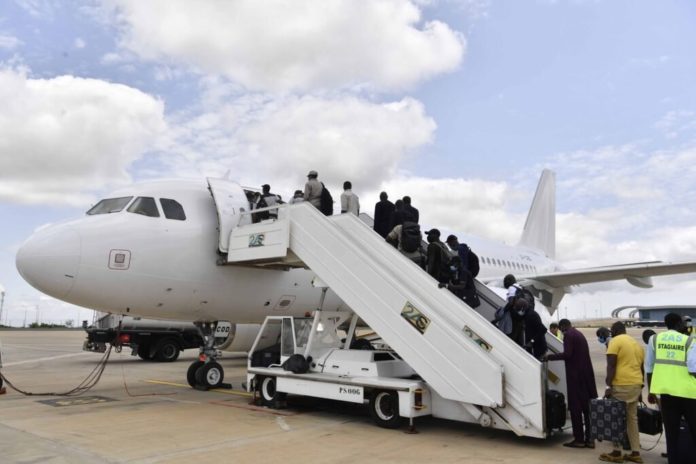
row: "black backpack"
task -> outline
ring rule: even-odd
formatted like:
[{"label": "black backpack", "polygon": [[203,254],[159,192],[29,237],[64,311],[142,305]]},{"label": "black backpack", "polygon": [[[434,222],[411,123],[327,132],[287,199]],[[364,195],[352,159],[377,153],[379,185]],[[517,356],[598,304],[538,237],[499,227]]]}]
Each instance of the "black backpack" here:
[{"label": "black backpack", "polygon": [[329,191],[322,182],[322,189],[320,197],[320,210],[324,215],[328,216],[333,214],[333,199]]},{"label": "black backpack", "polygon": [[531,291],[526,288],[516,285],[517,289],[515,296],[515,302],[522,300],[526,302],[526,311],[534,310],[535,303],[535,299]]},{"label": "black backpack", "polygon": [[477,255],[469,248],[468,257],[468,270],[474,278],[479,274],[480,268],[479,259]]},{"label": "black backpack", "polygon": [[414,252],[418,250],[421,245],[422,241],[422,236],[419,224],[412,222],[405,222],[402,224],[401,237],[401,247],[404,251],[409,252]]}]

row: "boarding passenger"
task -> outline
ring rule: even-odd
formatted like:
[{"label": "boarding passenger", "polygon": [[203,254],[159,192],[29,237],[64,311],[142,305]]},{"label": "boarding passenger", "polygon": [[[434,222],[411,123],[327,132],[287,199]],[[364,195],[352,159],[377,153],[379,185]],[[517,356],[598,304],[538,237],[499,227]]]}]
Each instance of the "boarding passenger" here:
[{"label": "boarding passenger", "polygon": [[391,228],[397,225],[403,224],[404,220],[404,204],[403,200],[399,199],[394,203],[394,210],[392,215],[392,219]]},{"label": "boarding passenger", "polygon": [[454,256],[450,258],[450,283],[448,287],[454,294],[463,300],[466,304],[472,308],[477,308],[480,304],[480,300],[478,296],[472,274],[461,265],[461,258],[458,256]]},{"label": "boarding passenger", "polygon": [[416,208],[411,205],[411,200],[410,196],[403,196],[404,210],[404,221],[408,220],[412,222],[419,223],[419,212]]},{"label": "boarding passenger", "polygon": [[[258,209],[275,206],[282,203],[281,197],[277,195],[270,192],[270,185],[265,183],[262,187],[262,192],[256,205],[256,209]],[[274,209],[257,213],[259,219],[277,219],[278,215],[278,211],[276,207]]]},{"label": "boarding passenger", "polygon": [[375,204],[374,215],[374,230],[380,235],[385,238],[393,228],[391,224],[392,222],[392,217],[394,213],[394,204],[388,200],[388,194],[384,191],[380,193],[380,201]]},{"label": "boarding passenger", "polygon": [[587,341],[581,332],[574,328],[568,319],[562,319],[559,323],[559,327],[563,334],[564,351],[562,353],[547,355],[546,359],[550,361],[557,360],[563,360],[565,364],[568,398],[568,406],[570,413],[574,440],[563,445],[572,448],[594,448],[594,442],[590,437],[589,403],[591,399],[597,398],[597,393],[595,379]]},{"label": "boarding passenger", "polygon": [[304,197],[303,192],[302,190],[296,190],[294,193],[293,197],[287,202],[290,204],[295,204],[300,203],[304,201]]},{"label": "boarding passenger", "polygon": [[352,192],[352,183],[349,181],[345,181],[343,185],[344,191],[341,195],[341,213],[351,213],[358,216],[360,208],[358,196]]},{"label": "boarding passenger", "polygon": [[445,244],[440,241],[440,231],[437,229],[432,229],[426,232],[428,245],[427,250],[427,262],[426,271],[439,282],[443,284],[449,283],[450,279],[450,273],[449,266],[450,254]]},{"label": "boarding passenger", "polygon": [[612,324],[611,333],[612,337],[607,350],[607,368],[605,397],[612,397],[626,403],[626,419],[628,438],[631,449],[631,454],[622,455],[621,444],[615,443],[612,453],[604,453],[600,455],[599,460],[610,462],[622,462],[627,461],[641,463],[639,435],[637,411],[638,402],[642,392],[644,372],[643,374],[644,350],[633,337],[627,335],[625,326],[620,320]]},{"label": "boarding passenger", "polygon": [[478,275],[480,269],[478,256],[465,244],[460,244],[457,237],[454,235],[448,235],[446,242],[450,249],[456,253],[460,257],[463,268],[471,273],[474,278]]},{"label": "boarding passenger", "polygon": [[388,234],[385,240],[394,246],[405,256],[422,268],[425,268],[425,256],[422,247],[422,236],[419,225],[414,223],[406,223],[395,226]]},{"label": "boarding passenger", "polygon": [[316,170],[312,170],[307,175],[308,179],[305,185],[303,196],[304,201],[308,201],[309,202],[318,209],[321,210],[321,196],[323,188],[322,183],[318,181],[318,174]]},{"label": "boarding passenger", "polygon": [[554,322],[552,322],[549,327],[549,332],[557,338],[558,340],[563,341],[563,337],[562,333],[559,328],[558,323]]},{"label": "boarding passenger", "polygon": [[611,337],[611,332],[608,328],[604,327],[599,327],[596,331],[597,338],[599,343],[604,345],[608,348]]},{"label": "boarding passenger", "polygon": [[514,307],[517,300],[517,293],[522,289],[517,283],[515,276],[511,274],[504,276],[503,285],[507,290],[507,300],[503,312],[508,313],[512,323],[512,327],[511,332],[507,335],[523,348],[525,344],[524,318],[526,309],[521,307],[517,308]]},{"label": "boarding passenger", "polygon": [[541,360],[548,350],[546,339],[547,330],[543,323],[539,314],[533,308],[529,308],[525,299],[517,299],[515,302],[515,310],[517,313],[524,312],[523,319],[523,324],[525,336],[525,348],[536,358]]},{"label": "boarding passenger", "polygon": [[680,421],[684,417],[690,432],[692,443],[696,443],[696,337],[683,334],[686,328],[682,317],[676,313],[668,313],[663,320],[668,330],[651,337],[645,360],[645,369],[649,391],[648,401],[654,405],[657,401],[656,395],[660,395],[660,405],[666,439],[668,460],[670,464],[677,463],[680,446]]}]

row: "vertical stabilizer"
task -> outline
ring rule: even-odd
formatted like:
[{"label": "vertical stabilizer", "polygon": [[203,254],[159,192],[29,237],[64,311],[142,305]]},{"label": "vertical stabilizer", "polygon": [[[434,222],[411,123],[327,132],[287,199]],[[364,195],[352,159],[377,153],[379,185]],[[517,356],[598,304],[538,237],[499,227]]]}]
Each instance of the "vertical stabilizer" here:
[{"label": "vertical stabilizer", "polygon": [[519,245],[541,250],[550,258],[555,258],[555,247],[556,243],[555,234],[555,174],[552,170],[544,169],[541,175],[532,204],[527,217],[520,241]]}]

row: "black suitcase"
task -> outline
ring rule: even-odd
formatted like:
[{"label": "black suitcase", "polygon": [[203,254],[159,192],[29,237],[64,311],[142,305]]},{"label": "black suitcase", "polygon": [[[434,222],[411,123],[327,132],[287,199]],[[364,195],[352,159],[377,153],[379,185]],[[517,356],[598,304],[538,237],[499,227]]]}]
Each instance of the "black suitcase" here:
[{"label": "black suitcase", "polygon": [[548,430],[556,429],[560,429],[565,426],[567,414],[565,398],[563,394],[555,390],[547,390],[546,395],[546,422]]},{"label": "black suitcase", "polygon": [[640,433],[643,433],[651,435],[656,435],[663,432],[662,416],[659,410],[653,409],[644,404],[640,404],[638,408],[638,425]]},{"label": "black suitcase", "polygon": [[693,464],[696,457],[696,445],[691,435],[689,427],[686,421],[682,420],[679,429],[679,441],[677,451],[677,455],[676,464]]},{"label": "black suitcase", "polygon": [[590,433],[592,439],[601,441],[606,440],[616,444],[622,445],[627,439],[626,416],[626,403],[622,401],[612,398],[599,398],[590,400]]}]

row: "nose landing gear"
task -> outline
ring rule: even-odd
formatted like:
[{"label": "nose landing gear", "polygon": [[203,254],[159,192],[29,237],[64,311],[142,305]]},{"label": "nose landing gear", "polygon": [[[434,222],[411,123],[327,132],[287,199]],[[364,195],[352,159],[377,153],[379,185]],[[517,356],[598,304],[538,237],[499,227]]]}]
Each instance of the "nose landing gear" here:
[{"label": "nose landing gear", "polygon": [[224,371],[221,365],[217,361],[221,353],[215,348],[216,344],[216,338],[226,339],[229,334],[231,325],[229,322],[219,321],[215,323],[195,323],[199,330],[204,341],[204,345],[200,349],[200,353],[199,360],[193,362],[189,367],[187,371],[187,381],[192,388],[203,390],[207,390],[213,388],[232,388],[230,384],[223,383],[224,375]]}]

